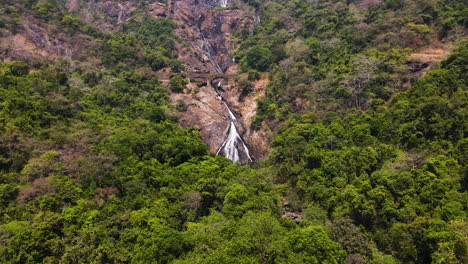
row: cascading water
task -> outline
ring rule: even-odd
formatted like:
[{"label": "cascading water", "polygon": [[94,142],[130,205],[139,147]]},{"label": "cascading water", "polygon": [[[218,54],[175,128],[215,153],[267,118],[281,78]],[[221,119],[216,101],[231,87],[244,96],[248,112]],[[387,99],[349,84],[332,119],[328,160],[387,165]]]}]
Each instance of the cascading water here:
[{"label": "cascading water", "polygon": [[260,16],[256,15],[255,17],[254,15],[254,22],[256,25],[260,23],[261,21],[261,20]]},{"label": "cascading water", "polygon": [[[215,155],[221,155],[235,162],[239,162],[245,164],[253,162],[249,149],[239,133],[236,124],[240,126],[240,122],[230,108],[220,91],[222,85],[222,81],[221,79],[214,88],[218,98],[224,105],[229,115],[228,126],[225,131],[224,140],[218,149]],[[201,14],[197,19],[198,31],[199,29],[201,40],[201,49],[204,55],[213,64],[215,72],[223,75],[224,71],[219,63],[217,53],[209,41],[207,41],[207,34],[200,29],[204,18]],[[218,5],[223,8],[227,7],[228,0],[218,0]],[[207,84],[211,86],[211,82],[208,79]]]},{"label": "cascading water", "polygon": [[225,8],[227,7],[227,0],[220,0],[219,2],[219,6]]},{"label": "cascading water", "polygon": [[203,36],[201,47],[203,51],[204,54],[208,57],[210,61],[212,61],[217,72],[218,73],[223,73],[223,71],[220,66],[217,59],[216,54],[210,43],[205,40]]},{"label": "cascading water", "polygon": [[[252,158],[251,158],[249,149],[239,134],[235,125],[237,119],[233,113],[230,109],[228,105],[223,99],[218,90],[221,86],[222,80],[217,85],[217,89],[215,89],[218,95],[218,99],[222,101],[226,108],[230,116],[228,132],[224,141],[217,151],[216,155],[220,155],[220,152],[225,157],[232,160],[232,161],[237,162],[241,161],[241,154],[245,155],[244,159],[247,159],[248,163],[253,162]],[[238,151],[240,147],[242,151]]]}]

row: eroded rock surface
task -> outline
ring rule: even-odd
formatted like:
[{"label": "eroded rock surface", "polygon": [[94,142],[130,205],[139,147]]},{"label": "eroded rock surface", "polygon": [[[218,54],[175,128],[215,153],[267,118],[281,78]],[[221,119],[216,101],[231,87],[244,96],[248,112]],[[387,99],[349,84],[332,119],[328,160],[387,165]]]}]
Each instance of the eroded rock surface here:
[{"label": "eroded rock surface", "polygon": [[[166,7],[162,6],[159,2],[151,5],[151,13],[156,17],[169,17],[180,26],[176,29],[176,33],[185,45],[178,43],[176,45],[180,58],[184,61],[187,67],[186,71],[207,72],[224,72],[232,62],[232,57],[237,48],[237,41],[232,37],[234,33],[246,28],[251,29],[254,27],[254,20],[255,14],[250,11],[230,8],[231,4],[231,0],[224,1],[220,0],[169,0]],[[221,2],[227,2],[227,8],[221,8]]]},{"label": "eroded rock surface", "polygon": [[88,23],[94,24],[103,29],[110,30],[114,30],[122,23],[127,22],[138,9],[142,3],[140,3],[129,1],[103,0],[67,0],[66,6],[70,12],[78,14],[82,19]]},{"label": "eroded rock surface", "polygon": [[[174,22],[181,26],[176,29],[177,35],[188,45],[176,44],[180,59],[184,61],[186,66],[186,72],[226,73],[230,75],[238,75],[237,66],[232,57],[237,48],[237,43],[233,35],[243,29],[252,30],[256,23],[255,14],[247,9],[231,9],[231,1],[199,0],[190,1],[175,0],[168,1],[167,12],[162,14],[162,6],[154,4],[152,11],[155,17],[170,16]],[[247,96],[243,96],[235,79],[227,80],[219,79],[209,80],[207,84],[197,86],[193,84],[188,86],[187,94],[173,94],[171,98],[174,104],[182,100],[187,106],[187,111],[179,113],[179,123],[185,127],[195,127],[200,130],[202,138],[212,152],[217,153],[229,134],[230,125],[234,124],[237,132],[248,147],[252,160],[258,160],[264,158],[268,152],[267,135],[262,131],[254,131],[250,129],[252,118],[255,114],[258,98],[263,96],[268,80],[267,76],[260,81],[253,83],[251,91]],[[242,142],[237,143],[239,149],[240,163],[250,163],[248,155],[243,150]],[[235,120],[231,117],[227,108],[231,110],[235,117]],[[225,4],[226,8],[219,8]]]},{"label": "eroded rock surface", "polygon": [[3,36],[0,42],[0,54],[7,60],[25,60],[29,61],[36,57],[39,60],[53,60],[58,58],[62,58],[68,60],[76,60],[80,58],[80,41],[72,41],[80,39],[80,36],[69,37],[64,34],[51,34],[51,29],[46,28],[38,23],[33,17],[23,17],[21,25],[17,33],[15,34]]},{"label": "eroded rock surface", "polygon": [[[195,127],[200,131],[202,139],[207,145],[212,153],[216,153],[223,142],[231,121],[228,111],[216,92],[215,87],[218,83],[218,79],[209,84],[197,84],[193,83],[188,85],[185,93],[175,93],[171,95],[172,104],[179,104],[181,99],[187,107],[186,111],[179,112],[179,123],[184,127]],[[265,89],[268,82],[267,76],[258,81],[253,83],[252,91],[246,96],[241,99],[241,92],[238,88],[238,84],[236,80],[231,80],[227,82],[222,82],[220,89],[223,96],[237,119],[234,123],[240,136],[241,136],[249,148],[253,160],[259,160],[264,158],[269,151],[268,142],[268,138],[265,132],[261,130],[257,131],[250,129],[252,118],[255,114],[257,103],[257,99],[264,96]],[[247,157],[240,163],[248,163]]]},{"label": "eroded rock surface", "polygon": [[[254,11],[240,0],[168,0],[166,4],[160,2],[101,0],[66,0],[67,9],[87,22],[109,31],[114,31],[133,17],[138,18],[147,12],[156,18],[168,18],[178,25],[175,31],[180,40],[174,44],[180,60],[184,62],[187,72],[210,73],[226,73],[233,76],[238,76],[237,65],[232,56],[239,47],[235,35],[242,30],[252,32],[255,25],[259,21]],[[267,135],[262,131],[254,131],[250,130],[252,118],[255,114],[258,98],[263,97],[268,78],[252,83],[252,90],[247,96],[243,95],[236,80],[213,79],[208,85],[190,84],[185,94],[171,94],[172,103],[176,104],[182,100],[187,107],[187,111],[179,113],[180,124],[184,127],[195,127],[199,129],[203,140],[212,152],[216,153],[225,140],[230,124],[234,124],[238,134],[250,149],[252,158],[256,160],[264,158],[268,152]],[[34,16],[24,17],[17,33],[2,37],[0,44],[0,53],[7,59],[37,58],[41,60],[53,60],[59,58],[70,60],[89,60],[90,54],[85,53],[99,46],[96,41],[80,34],[67,34],[56,26],[40,23]],[[221,83],[222,101],[216,91],[217,83]],[[232,120],[224,102],[237,118]],[[242,163],[250,163],[244,154]],[[100,65],[97,58],[95,64]]]}]

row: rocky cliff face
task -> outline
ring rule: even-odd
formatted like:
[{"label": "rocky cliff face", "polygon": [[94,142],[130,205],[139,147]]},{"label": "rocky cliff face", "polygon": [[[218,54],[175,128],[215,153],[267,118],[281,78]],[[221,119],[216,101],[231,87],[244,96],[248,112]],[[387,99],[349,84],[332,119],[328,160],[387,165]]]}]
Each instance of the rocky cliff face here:
[{"label": "rocky cliff face", "polygon": [[[21,21],[13,32],[4,31],[0,29],[0,54],[6,60],[20,60],[36,62],[52,61],[56,59],[77,60],[81,61],[90,60],[90,53],[94,50],[98,49],[99,45],[96,41],[83,34],[72,32],[67,32],[57,24],[51,23],[46,19],[40,19],[34,16],[32,11],[25,10],[21,15]],[[132,1],[124,2],[112,0],[67,0],[59,9],[67,9],[72,13],[77,15],[89,24],[93,24],[107,31],[117,30],[120,24],[126,22],[138,9],[139,5]]]},{"label": "rocky cliff face", "polygon": [[[245,29],[252,31],[256,23],[255,12],[239,0],[169,0],[165,3],[153,1],[79,0],[67,0],[64,5],[70,12],[82,18],[86,23],[93,24],[107,31],[116,31],[132,17],[138,17],[147,12],[156,18],[168,18],[178,25],[175,32],[181,41],[174,43],[179,57],[186,66],[186,72],[216,73],[226,73],[233,77],[228,80],[219,79],[206,81],[202,84],[191,83],[184,94],[172,94],[171,98],[174,104],[184,101],[188,111],[178,112],[180,123],[183,127],[195,127],[200,130],[202,138],[212,152],[216,153],[226,140],[231,124],[234,125],[241,139],[236,144],[244,143],[249,147],[252,160],[262,159],[268,153],[267,136],[262,131],[256,132],[250,130],[251,120],[255,114],[257,98],[264,96],[268,77],[251,84],[251,93],[242,97],[237,80],[237,65],[232,56],[238,48],[235,33]],[[83,35],[61,32],[60,28],[54,27],[31,16],[25,16],[17,33],[2,37],[0,44],[0,53],[7,59],[37,58],[41,60],[52,60],[59,58],[70,60],[85,60],[93,57],[87,53],[99,44]],[[245,153],[240,153],[240,163],[251,162]],[[229,114],[230,109],[235,119]]]},{"label": "rocky cliff face", "polygon": [[[234,76],[238,75],[236,63],[233,59],[233,54],[237,48],[237,43],[233,34],[243,29],[252,30],[255,25],[255,14],[247,9],[234,9],[231,1],[205,0],[186,1],[182,0],[171,0],[166,7],[157,3],[153,4],[151,11],[155,17],[171,17],[180,27],[176,30],[177,34],[186,45],[176,44],[180,59],[185,62],[187,72],[227,73]],[[200,130],[202,138],[212,152],[223,154],[223,145],[229,137],[231,124],[235,125],[236,130],[250,150],[252,160],[263,159],[268,151],[267,137],[264,132],[255,132],[250,129],[251,121],[256,109],[256,99],[264,95],[267,82],[267,78],[252,84],[252,92],[243,99],[236,77],[229,80],[208,80],[203,84],[190,84],[185,94],[173,94],[171,98],[175,104],[182,101],[188,106],[186,111],[179,113],[180,124],[185,127],[195,127]],[[241,141],[235,143],[239,150],[239,162],[244,163],[250,163],[248,154],[244,153]],[[229,109],[235,117],[234,121]]]},{"label": "rocky cliff face", "polygon": [[78,35],[71,36],[62,32],[57,28],[45,24],[41,24],[38,20],[30,16],[24,16],[16,32],[12,33],[2,34],[0,41],[0,55],[6,60],[21,60],[35,62],[39,62],[52,61],[59,58],[69,60],[81,60],[86,52],[86,49],[92,49],[95,43],[91,40]]},{"label": "rocky cliff face", "polygon": [[144,2],[130,1],[101,0],[100,0],[66,0],[66,6],[69,11],[77,14],[85,21],[90,24],[94,24],[105,30],[115,30],[120,24],[128,21],[137,10],[141,7]]},{"label": "rocky cliff face", "polygon": [[[230,114],[221,100],[218,99],[217,88],[221,93],[225,101],[229,106],[232,112],[237,117],[234,123],[238,132],[250,150],[251,157],[254,161],[263,159],[267,155],[269,151],[267,134],[263,130],[255,131],[250,129],[253,116],[255,115],[258,98],[264,97],[265,89],[268,82],[268,76],[263,76],[260,80],[253,83],[249,95],[242,97],[237,80],[224,80],[218,88],[216,86],[220,83],[220,79],[205,83],[190,83],[184,93],[173,93],[170,98],[174,105],[183,102],[187,106],[186,111],[179,112],[179,122],[182,127],[195,127],[200,131],[202,139],[207,145],[211,152],[217,153],[225,140],[227,135],[231,120]],[[239,161],[242,163],[249,163],[249,159],[245,157]]]},{"label": "rocky cliff face", "polygon": [[[176,47],[179,52],[179,56],[185,63],[187,67],[187,71],[210,72],[217,72],[226,71],[229,66],[232,62],[232,56],[237,48],[237,42],[233,36],[235,32],[239,31],[245,28],[253,29],[254,25],[254,13],[239,9],[232,8],[230,0],[169,0],[167,6],[161,4],[157,2],[152,4],[150,8],[151,13],[156,17],[169,17],[181,27],[176,29],[176,32],[184,44],[178,43]],[[225,4],[227,8],[221,8]]]}]

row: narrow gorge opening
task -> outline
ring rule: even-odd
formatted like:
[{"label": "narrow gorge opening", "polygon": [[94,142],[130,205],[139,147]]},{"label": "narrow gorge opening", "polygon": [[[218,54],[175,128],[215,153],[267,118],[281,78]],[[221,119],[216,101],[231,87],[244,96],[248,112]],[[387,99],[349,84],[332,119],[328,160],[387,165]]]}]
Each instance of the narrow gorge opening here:
[{"label": "narrow gorge opening", "polygon": [[[227,113],[226,126],[223,132],[223,141],[216,151],[216,155],[220,155],[240,164],[249,164],[254,161],[251,155],[250,150],[239,131],[238,127],[242,129],[242,124],[233,111],[225,97],[227,95],[222,90],[223,82],[223,78],[213,84],[209,79],[206,84],[215,90],[217,99],[221,101],[224,106]],[[204,16],[201,13],[197,18],[196,22],[201,39],[201,49],[204,55],[212,64],[216,72],[223,75],[228,65],[223,65],[219,61],[218,56],[220,55],[217,50],[213,48],[207,35],[212,35],[216,32],[204,32],[200,25],[203,23]],[[220,0],[215,7],[227,8],[228,0]],[[231,63],[233,59],[226,63]],[[211,29],[214,31],[217,29],[213,28]]]}]

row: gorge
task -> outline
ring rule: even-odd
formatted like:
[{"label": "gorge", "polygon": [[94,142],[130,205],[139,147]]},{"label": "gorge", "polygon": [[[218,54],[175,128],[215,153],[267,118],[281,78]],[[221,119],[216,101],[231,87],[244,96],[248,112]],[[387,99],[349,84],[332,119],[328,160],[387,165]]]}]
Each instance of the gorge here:
[{"label": "gorge", "polygon": [[[188,107],[187,111],[179,114],[180,124],[185,127],[195,127],[200,130],[201,137],[208,146],[211,152],[221,155],[241,164],[247,164],[264,157],[267,152],[267,138],[263,131],[251,131],[250,126],[251,122],[250,118],[255,114],[256,104],[256,98],[261,95],[266,85],[265,83],[257,88],[258,92],[250,95],[250,99],[241,98],[236,78],[229,80],[219,78],[212,80],[207,80],[205,84],[189,84],[191,91],[184,94],[172,94],[171,97],[174,104],[181,99]],[[252,28],[258,21],[258,17],[254,14],[238,8],[232,8],[230,1],[208,1],[169,1],[167,15],[171,15],[172,19],[181,26],[176,31],[179,37],[189,45],[189,49],[180,45],[176,45],[182,60],[187,61],[186,74],[193,72],[200,72],[210,74],[223,74],[238,75],[237,66],[233,57],[238,45],[232,35],[246,28]]]},{"label": "gorge", "polygon": [[97,263],[225,264],[318,263],[331,264],[468,263],[468,123],[468,1],[445,0],[17,0],[1,0],[0,5],[0,263]]}]

